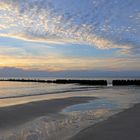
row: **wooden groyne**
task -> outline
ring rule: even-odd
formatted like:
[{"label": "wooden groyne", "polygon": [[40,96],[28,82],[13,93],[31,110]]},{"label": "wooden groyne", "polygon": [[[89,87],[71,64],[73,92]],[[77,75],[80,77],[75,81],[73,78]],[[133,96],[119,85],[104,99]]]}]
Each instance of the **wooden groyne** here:
[{"label": "wooden groyne", "polygon": [[140,86],[140,80],[113,80],[112,83],[113,86],[124,86],[133,85]]},{"label": "wooden groyne", "polygon": [[[65,79],[61,79],[51,80],[47,80],[31,79],[0,79],[0,81],[5,81],[20,82],[33,82],[44,83],[48,83],[63,84],[73,84],[88,85],[97,85],[106,86],[108,85],[107,80],[81,80]],[[140,86],[140,80],[113,80],[112,83],[113,86],[126,86],[133,85]]]},{"label": "wooden groyne", "polygon": [[45,83],[49,83],[64,84],[74,84],[89,85],[100,85],[107,86],[107,80],[77,80],[67,79],[63,79],[49,80],[45,80],[31,79],[0,79],[0,81],[5,81],[20,82],[34,82]]},{"label": "wooden groyne", "polygon": [[48,82],[46,80],[42,80],[34,79],[0,79],[0,81],[7,81],[11,82],[9,81],[14,82],[36,82],[43,83]]},{"label": "wooden groyne", "polygon": [[64,80],[66,79],[62,80],[64,79],[59,79],[55,81],[55,83],[59,83],[62,84],[60,83],[65,84],[72,84],[77,83],[83,85],[103,85],[107,86],[107,80],[70,80],[72,79]]}]

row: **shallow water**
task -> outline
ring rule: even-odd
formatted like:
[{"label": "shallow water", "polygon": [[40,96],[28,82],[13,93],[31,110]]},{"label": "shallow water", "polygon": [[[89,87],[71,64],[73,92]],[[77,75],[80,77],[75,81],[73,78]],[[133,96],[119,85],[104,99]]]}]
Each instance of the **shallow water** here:
[{"label": "shallow water", "polygon": [[97,97],[97,100],[91,100],[90,102],[71,106],[65,108],[58,114],[51,114],[47,116],[42,116],[33,120],[18,126],[11,129],[4,130],[0,132],[0,139],[3,140],[60,140],[67,139],[77,133],[82,129],[88,127],[88,126],[108,118],[108,117],[125,109],[130,107],[136,103],[140,103],[140,87],[132,86],[126,87],[128,86],[122,87],[114,87],[108,86],[110,87],[94,86],[83,86],[71,84],[67,85],[60,84],[56,85],[56,84],[32,83],[8,82],[0,82],[0,105],[1,107],[27,103],[35,101],[44,100],[58,99],[70,97],[82,97],[86,96],[93,97]]}]

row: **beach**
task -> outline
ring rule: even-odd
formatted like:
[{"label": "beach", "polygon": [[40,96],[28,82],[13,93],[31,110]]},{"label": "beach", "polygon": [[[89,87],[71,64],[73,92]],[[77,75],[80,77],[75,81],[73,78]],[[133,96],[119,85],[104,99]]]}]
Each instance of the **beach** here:
[{"label": "beach", "polygon": [[89,102],[98,99],[95,97],[80,97],[76,96],[78,97],[70,97],[59,99],[46,100],[38,101],[33,101],[28,103],[13,105],[12,106],[0,107],[0,139],[3,140],[54,140],[58,140],[67,139],[74,135],[82,129],[79,125],[78,130],[76,125],[82,124],[83,122],[84,129],[86,125],[87,126],[88,126],[86,120],[84,120],[81,124],[81,119],[85,118],[86,112],[81,118],[80,114],[74,114],[70,115],[63,113],[62,114],[63,108],[64,109],[70,106],[87,103]]},{"label": "beach", "polygon": [[69,140],[140,140],[140,104],[137,104],[137,105],[118,114],[113,116],[106,120],[102,122],[98,123],[83,130],[75,136]]},{"label": "beach", "polygon": [[[140,104],[136,104],[131,108],[125,110],[108,118],[108,119],[95,124],[82,130],[77,134],[71,138],[68,138],[68,140],[119,140],[139,140],[140,138],[139,132],[140,128]],[[13,127],[17,127],[21,125],[42,116],[44,116],[53,114],[57,115],[60,111],[68,106],[85,103],[89,102],[90,100],[94,100],[97,98],[89,97],[69,97],[71,98],[60,99],[56,99],[47,101],[43,101],[33,102],[25,104],[12,106],[8,107],[0,108],[0,130],[12,129]],[[37,135],[31,135],[31,139],[33,137],[38,140],[42,140],[37,138]]]},{"label": "beach", "polygon": [[32,102],[25,104],[17,105],[6,107],[4,107],[0,108],[0,130],[12,128],[39,117],[51,114],[56,114],[60,112],[63,109],[68,106],[76,104],[85,103],[96,98],[91,97],[71,97],[69,98],[61,99],[57,99],[46,101],[42,101]]},{"label": "beach", "polygon": [[[82,130],[77,134],[71,138],[68,138],[68,140],[119,140],[139,140],[140,138],[139,132],[140,128],[140,104],[136,104],[131,108],[125,110],[108,118],[108,119],[95,124],[86,128]],[[58,117],[57,115],[60,111],[68,106],[70,106],[76,104],[86,103],[90,101],[90,100],[94,100],[97,98],[89,97],[69,97],[71,98],[60,99],[56,99],[47,101],[43,101],[33,102],[25,104],[12,106],[8,107],[0,108],[0,131],[9,129],[11,131],[13,127],[17,127],[25,123],[32,121],[37,118],[43,116],[54,114]],[[33,139],[41,140],[37,135],[33,134],[28,136],[31,138],[35,138]],[[9,137],[10,140],[13,138]],[[58,138],[53,138],[54,140]]]},{"label": "beach", "polygon": [[[0,140],[66,140],[88,140],[92,139],[103,140],[113,140],[116,138],[122,139],[120,137],[125,140],[126,132],[131,135],[135,135],[129,131],[133,131],[137,132],[139,127],[137,126],[139,121],[138,114],[139,116],[139,108],[138,108],[140,101],[140,93],[139,95],[140,88],[136,86],[97,86],[73,84],[55,84],[28,82],[15,82],[1,81],[0,84]],[[132,122],[137,124],[129,124]],[[133,137],[138,136],[138,133]],[[134,108],[130,107],[134,106]],[[132,128],[136,126],[136,128]],[[124,124],[122,123],[127,122]]]}]

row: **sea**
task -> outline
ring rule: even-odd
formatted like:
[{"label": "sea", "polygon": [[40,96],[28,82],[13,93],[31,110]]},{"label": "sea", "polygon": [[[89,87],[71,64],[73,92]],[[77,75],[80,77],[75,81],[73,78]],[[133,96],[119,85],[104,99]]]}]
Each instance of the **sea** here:
[{"label": "sea", "polygon": [[[60,111],[59,113],[40,116],[32,120],[26,122],[17,126],[13,126],[12,128],[0,129],[0,140],[60,140],[64,140],[68,139],[79,132],[83,129],[99,122],[107,119],[107,118],[133,106],[138,103],[140,103],[140,86],[112,86],[112,79],[140,79],[138,78],[118,78],[112,77],[114,78],[89,78],[94,79],[100,80],[100,79],[109,81],[107,86],[93,86],[74,84],[60,84],[46,83],[24,82],[16,82],[0,81],[0,110],[13,106],[24,105],[33,102],[46,101],[56,99],[65,99],[71,97],[95,97],[95,99],[91,99],[88,103],[82,103],[68,106]],[[42,78],[35,77],[29,79],[53,80],[57,78]],[[69,79],[81,79],[79,78],[66,78]],[[58,79],[64,79],[63,77]]]}]

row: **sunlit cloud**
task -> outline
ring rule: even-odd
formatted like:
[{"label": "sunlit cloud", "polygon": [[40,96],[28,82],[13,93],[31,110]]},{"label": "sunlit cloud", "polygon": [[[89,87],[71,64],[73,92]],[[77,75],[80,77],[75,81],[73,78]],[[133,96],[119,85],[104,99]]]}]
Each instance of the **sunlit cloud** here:
[{"label": "sunlit cloud", "polygon": [[[125,58],[103,58],[89,57],[83,58],[79,57],[75,58],[60,56],[59,55],[43,56],[44,57],[39,56],[35,57],[31,56],[26,57],[22,56],[12,56],[14,57],[4,56],[0,55],[0,67],[6,67],[6,66],[10,67],[14,67],[23,69],[34,70],[41,70],[54,71],[73,70],[103,70],[101,69],[108,70],[125,70],[127,67],[127,71],[128,70],[140,69],[139,62],[136,58],[129,58],[131,59]],[[131,64],[131,68],[129,67]]]},{"label": "sunlit cloud", "polygon": [[[123,2],[119,0],[115,1],[110,1],[106,2],[105,0],[102,1],[92,0],[85,1],[85,0],[80,1],[81,7],[77,5],[77,1],[67,2],[69,3],[66,8],[65,5],[66,1],[62,0],[58,1],[42,0],[29,0],[31,1],[23,0],[0,0],[0,15],[1,19],[0,24],[0,36],[5,36],[20,39],[27,41],[40,42],[45,42],[57,44],[66,43],[70,43],[89,44],[100,49],[106,49],[117,48],[122,49],[122,54],[131,53],[136,46],[125,41],[124,34],[128,35],[131,41],[136,35],[137,42],[140,42],[138,37],[139,33],[139,22],[140,20],[138,8],[136,6],[140,2],[134,1],[130,0],[122,3]],[[131,12],[128,12],[129,8],[132,4]],[[118,25],[114,25],[114,21],[118,23]],[[120,11],[120,3],[122,8]],[[124,11],[124,15],[120,13]]]},{"label": "sunlit cloud", "polygon": [[[62,71],[67,70],[139,70],[140,68],[139,62],[140,58],[140,1],[136,0],[129,0],[125,1],[119,0],[79,0],[7,0],[0,0],[0,38],[2,38],[0,44],[0,67],[11,67],[32,70]],[[94,55],[91,55],[92,52],[87,51],[88,54],[85,55],[84,50],[88,49],[92,50]],[[73,45],[78,46],[78,51],[72,48]],[[102,51],[106,51],[107,55]],[[88,47],[85,49],[83,46]],[[101,53],[97,52],[98,49]]]}]

